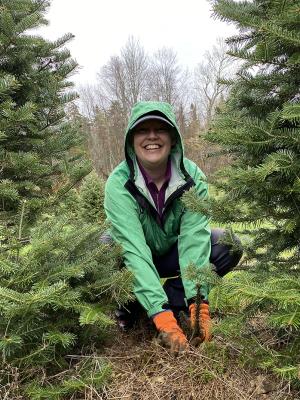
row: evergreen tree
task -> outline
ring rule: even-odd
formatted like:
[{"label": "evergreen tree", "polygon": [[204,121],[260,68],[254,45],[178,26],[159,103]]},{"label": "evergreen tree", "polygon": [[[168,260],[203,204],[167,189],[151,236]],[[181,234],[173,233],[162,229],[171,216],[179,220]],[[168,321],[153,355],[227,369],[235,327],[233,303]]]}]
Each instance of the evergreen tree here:
[{"label": "evergreen tree", "polygon": [[[4,388],[9,379],[9,371],[13,368],[17,369],[20,384],[10,396],[14,398],[26,393],[33,399],[61,399],[68,395],[83,391],[89,386],[100,387],[108,377],[109,367],[101,362],[96,366],[91,355],[96,349],[100,349],[104,339],[111,333],[114,323],[109,315],[116,303],[123,304],[131,298],[132,282],[131,274],[125,269],[119,270],[122,262],[120,250],[117,246],[100,243],[99,239],[105,227],[104,219],[95,214],[94,219],[89,215],[89,222],[80,218],[83,198],[86,209],[90,211],[95,204],[93,186],[84,186],[84,195],[71,190],[65,203],[61,203],[53,212],[41,215],[31,232],[26,244],[19,248],[11,246],[0,254],[0,337],[1,367],[0,378]],[[71,365],[66,355],[77,354],[80,360],[83,350],[85,359],[89,359],[90,363],[82,365],[76,359]],[[50,378],[63,370],[64,382],[58,378]],[[0,397],[9,396],[0,390]],[[97,204],[102,210],[104,204]],[[42,374],[46,379],[40,380]]]},{"label": "evergreen tree", "polygon": [[88,133],[90,129],[90,126],[88,118],[81,114],[77,102],[73,100],[66,108],[66,114],[67,120],[77,134],[81,136],[82,140],[82,146],[76,147],[87,159],[89,155],[88,142]]},{"label": "evergreen tree", "polygon": [[[239,74],[239,78],[232,88],[231,96],[224,110],[217,119],[208,137],[212,141],[224,146],[233,157],[235,161],[229,169],[223,172],[224,178],[222,188],[227,192],[225,201],[231,208],[231,212],[225,211],[224,219],[240,222],[257,224],[262,221],[269,223],[258,226],[255,230],[255,249],[264,248],[265,252],[255,254],[265,271],[269,264],[279,263],[284,271],[292,274],[299,261],[300,213],[300,192],[299,187],[300,165],[300,132],[299,128],[300,110],[299,102],[300,70],[299,48],[300,44],[299,26],[300,18],[298,11],[300,2],[291,1],[262,0],[252,2],[216,1],[215,8],[217,15],[226,20],[235,21],[240,28],[242,34],[230,39],[231,55],[242,58],[246,61]],[[283,251],[289,251],[289,257],[283,257]]]},{"label": "evergreen tree", "polygon": [[88,176],[87,176],[82,185],[80,193],[79,211],[82,218],[87,222],[97,222],[102,223],[105,219],[105,214],[103,205],[104,199],[104,192],[105,182],[101,178],[100,179],[94,171]]},{"label": "evergreen tree", "polygon": [[[66,78],[76,69],[76,64],[70,57],[69,51],[62,48],[73,36],[67,35],[52,43],[26,31],[45,23],[43,15],[49,3],[42,0],[0,0],[0,141],[1,176],[0,185],[0,347],[1,357],[0,366],[0,398],[62,399],[102,385],[109,375],[110,368],[97,358],[97,363],[88,355],[101,345],[103,336],[112,330],[113,322],[109,316],[113,303],[124,304],[131,296],[131,274],[125,269],[119,270],[122,263],[120,247],[101,243],[99,238],[105,228],[103,206],[103,184],[92,175],[84,184],[80,193],[78,181],[90,171],[90,163],[83,159],[81,120],[73,106],[74,116],[65,116],[65,106],[77,96],[69,90],[72,85]],[[69,354],[79,354],[85,350],[84,362],[73,361],[65,356]],[[15,371],[18,384],[11,386],[11,371]]]},{"label": "evergreen tree", "polygon": [[224,169],[215,183],[219,197],[206,204],[197,205],[190,193],[186,201],[195,209],[211,213],[218,222],[226,223],[235,222],[240,224],[248,238],[245,247],[246,253],[244,264],[249,272],[237,272],[224,280],[223,288],[214,294],[218,304],[231,305],[238,317],[227,319],[228,337],[240,337],[239,333],[245,333],[242,353],[252,357],[256,354],[255,362],[296,380],[299,373],[300,282],[299,277],[300,249],[300,113],[299,97],[300,77],[300,2],[293,0],[261,0],[247,1],[215,0],[214,7],[216,16],[228,22],[234,22],[239,29],[239,34],[229,39],[230,55],[244,60],[236,81],[231,83],[231,94],[229,100],[221,107],[207,138],[225,149],[232,159],[231,166]]},{"label": "evergreen tree", "polygon": [[[81,140],[76,131],[67,121],[65,117],[64,107],[77,96],[70,90],[72,83],[66,79],[75,71],[77,64],[70,57],[69,51],[63,47],[73,37],[69,33],[53,43],[27,31],[45,24],[44,14],[50,3],[46,0],[0,0],[0,55],[1,59],[0,74],[0,133],[1,147],[0,154],[1,170],[0,193],[0,208],[2,219],[9,215],[14,215],[26,199],[26,208],[31,218],[46,203],[52,193],[59,188],[60,193],[65,192],[80,178],[86,174],[88,167],[84,162],[78,163],[79,154],[67,151],[77,146]],[[59,187],[55,186],[59,180]],[[60,179],[64,175],[64,180]]]},{"label": "evergreen tree", "polygon": [[289,377],[297,378],[300,346],[299,339],[300,313],[299,277],[300,197],[299,183],[300,169],[300,115],[299,98],[300,76],[300,28],[299,1],[260,1],[250,2],[216,1],[215,11],[221,18],[236,22],[242,32],[230,40],[232,56],[244,59],[245,63],[240,72],[238,81],[233,85],[231,97],[224,110],[217,119],[209,137],[230,151],[235,160],[231,168],[223,172],[223,179],[221,187],[226,193],[221,202],[228,205],[222,219],[250,224],[253,240],[249,247],[248,258],[256,260],[256,271],[238,275],[226,287],[246,308],[248,315],[257,316],[258,311],[265,315],[267,326],[276,328],[276,344],[270,352],[266,345],[259,356],[261,365],[266,366]]}]

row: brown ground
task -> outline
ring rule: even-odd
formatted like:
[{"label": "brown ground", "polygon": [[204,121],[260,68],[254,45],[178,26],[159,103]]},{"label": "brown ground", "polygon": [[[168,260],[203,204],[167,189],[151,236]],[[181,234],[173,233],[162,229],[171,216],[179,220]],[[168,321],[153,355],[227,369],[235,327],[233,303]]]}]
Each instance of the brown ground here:
[{"label": "brown ground", "polygon": [[[219,337],[214,337],[213,341],[207,346],[201,345],[197,348],[192,348],[187,352],[178,356],[173,356],[154,339],[155,332],[152,326],[146,326],[127,333],[121,333],[115,327],[111,332],[110,338],[103,352],[89,356],[85,355],[70,355],[70,366],[75,363],[92,360],[95,367],[94,372],[102,371],[102,358],[111,365],[113,373],[110,382],[100,390],[93,386],[87,386],[83,393],[65,397],[66,400],[208,400],[300,400],[300,392],[293,391],[287,382],[281,381],[278,377],[265,373],[258,369],[243,368],[237,358],[238,350],[227,344]],[[8,385],[2,386],[0,381],[0,400],[25,400],[22,396],[18,395],[18,378],[16,372],[11,371],[11,376],[15,377]],[[63,380],[65,373],[64,371],[58,379]]]},{"label": "brown ground", "polygon": [[156,399],[173,400],[192,400],[197,399],[202,400],[300,400],[300,394],[292,391],[287,383],[283,383],[276,377],[264,374],[262,371],[245,369],[238,365],[233,349],[222,352],[222,348],[226,349],[217,337],[214,341],[210,350],[203,347],[194,348],[182,355],[175,357],[171,355],[153,339],[153,331],[146,329],[141,329],[130,333],[116,333],[110,345],[105,350],[105,358],[113,365],[113,381],[104,389],[103,393],[94,394],[86,399],[102,399],[113,400],[117,399],[140,400]]}]

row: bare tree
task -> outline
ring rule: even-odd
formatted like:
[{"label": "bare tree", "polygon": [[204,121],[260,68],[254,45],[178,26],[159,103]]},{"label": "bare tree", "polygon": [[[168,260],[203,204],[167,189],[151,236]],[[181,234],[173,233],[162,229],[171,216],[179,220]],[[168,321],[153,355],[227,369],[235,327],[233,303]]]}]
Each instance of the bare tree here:
[{"label": "bare tree", "polygon": [[112,56],[107,64],[102,67],[101,71],[98,75],[100,89],[101,87],[102,94],[110,103],[116,101],[120,103],[126,115],[133,105],[144,97],[146,86],[146,79],[148,71],[148,58],[143,48],[137,39],[130,37],[129,38],[125,45],[121,50],[121,56]]},{"label": "bare tree", "polygon": [[80,97],[80,108],[83,115],[84,115],[90,120],[93,118],[97,104],[96,94],[96,90],[95,86],[91,85],[87,84],[89,85],[81,85],[78,89],[78,90]]},{"label": "bare tree", "polygon": [[127,98],[129,109],[138,101],[143,98],[145,93],[148,70],[148,58],[143,48],[137,40],[131,36],[128,40],[124,48],[121,49],[121,55],[124,66],[126,87],[127,87]]},{"label": "bare tree", "polygon": [[149,78],[148,87],[149,95],[154,99],[160,101],[165,101],[171,104],[175,104],[178,99],[178,83],[181,71],[177,61],[177,56],[173,49],[164,47],[155,52],[153,56],[150,69],[150,74]]},{"label": "bare tree", "polygon": [[110,105],[110,103],[99,86],[100,85],[93,85],[87,84],[79,86],[78,91],[80,96],[80,100],[79,102],[81,113],[91,121],[92,121],[96,113],[99,109],[103,110],[107,109]]},{"label": "bare tree", "polygon": [[219,81],[222,79],[232,78],[234,76],[236,69],[234,64],[235,62],[233,58],[226,54],[226,44],[220,37],[210,51],[206,51],[204,55],[204,60],[197,65],[194,75],[195,83],[194,87],[195,89],[195,96],[198,107],[200,111],[200,115],[203,122],[204,127],[208,126],[219,102],[226,97],[228,90],[226,86]]},{"label": "bare tree", "polygon": [[100,80],[99,84],[100,90],[103,89],[104,95],[109,103],[118,100],[126,109],[127,105],[126,85],[125,78],[125,69],[122,61],[119,56],[112,56],[107,64],[103,66],[101,72],[99,76]]}]

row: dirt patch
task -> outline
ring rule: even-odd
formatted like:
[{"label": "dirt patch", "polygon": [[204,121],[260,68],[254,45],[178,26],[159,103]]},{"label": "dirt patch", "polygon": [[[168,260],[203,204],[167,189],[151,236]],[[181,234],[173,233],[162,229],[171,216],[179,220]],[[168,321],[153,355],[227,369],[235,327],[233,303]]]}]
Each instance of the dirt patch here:
[{"label": "dirt patch", "polygon": [[176,357],[171,355],[153,339],[153,331],[145,329],[125,334],[117,333],[109,347],[105,348],[105,357],[113,366],[113,379],[110,385],[106,387],[101,395],[101,399],[117,399],[146,400],[150,399],[179,400],[209,399],[216,400],[300,400],[300,394],[291,391],[289,385],[270,375],[264,375],[261,371],[244,369],[238,364],[233,355],[224,348],[224,344],[218,343],[217,339],[207,347],[202,345]]}]

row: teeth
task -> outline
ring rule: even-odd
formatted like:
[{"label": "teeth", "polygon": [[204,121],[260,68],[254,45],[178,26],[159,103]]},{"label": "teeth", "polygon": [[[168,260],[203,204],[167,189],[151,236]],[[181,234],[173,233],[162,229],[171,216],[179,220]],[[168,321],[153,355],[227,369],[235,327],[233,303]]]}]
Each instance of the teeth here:
[{"label": "teeth", "polygon": [[160,146],[155,144],[150,144],[144,147],[147,149],[151,149],[149,150],[153,149],[157,149],[161,147]]}]

